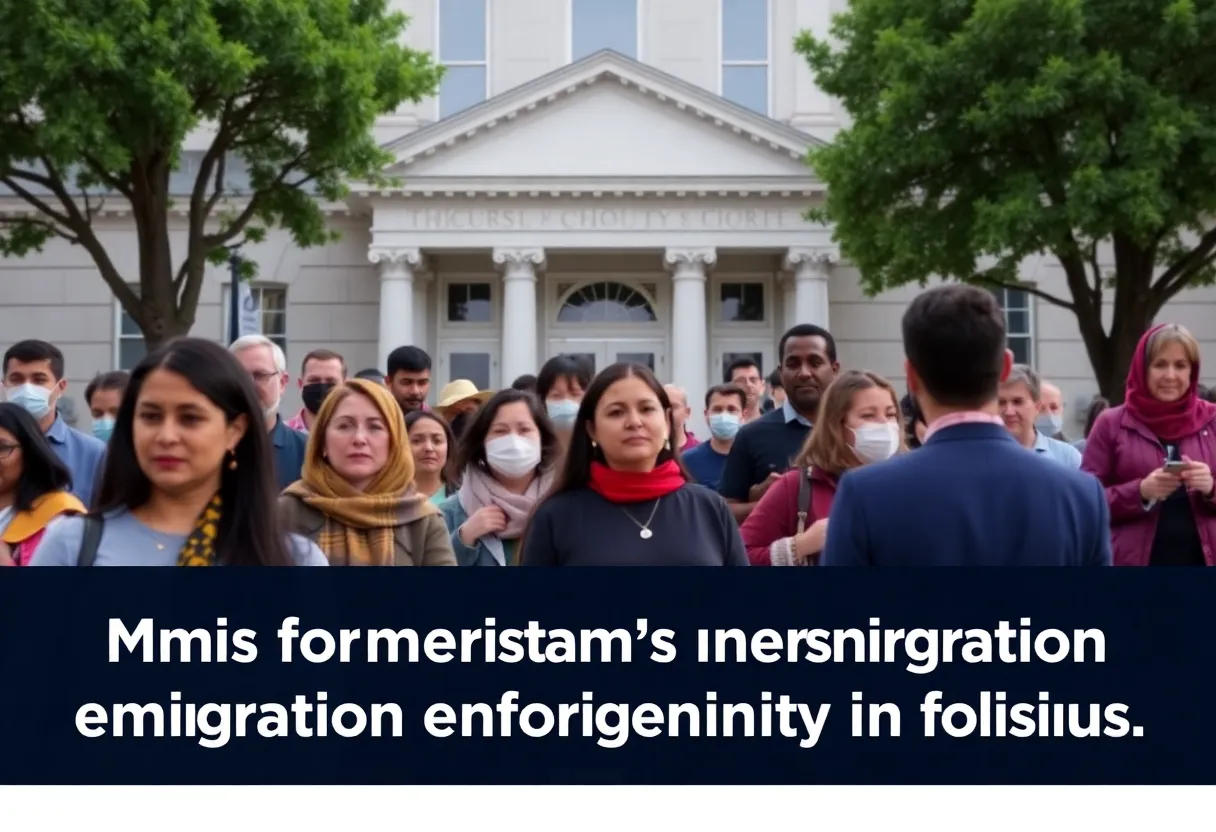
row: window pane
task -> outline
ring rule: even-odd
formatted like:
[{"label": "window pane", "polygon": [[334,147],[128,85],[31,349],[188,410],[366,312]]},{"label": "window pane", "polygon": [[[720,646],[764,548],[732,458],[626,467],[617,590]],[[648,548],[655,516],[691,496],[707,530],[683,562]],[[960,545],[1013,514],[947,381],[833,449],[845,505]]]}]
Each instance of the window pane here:
[{"label": "window pane", "polygon": [[722,370],[721,377],[728,382],[729,378],[728,374],[730,366],[737,360],[746,358],[755,362],[756,366],[760,368],[760,372],[762,379],[764,376],[763,357],[761,352],[728,352],[723,354],[722,359]]},{"label": "window pane", "polygon": [[764,66],[723,66],[722,71],[722,96],[728,100],[762,114],[768,115],[768,68]]},{"label": "window pane", "polygon": [[621,352],[616,354],[616,362],[638,364],[646,367],[653,372],[655,371],[655,354],[648,352]]},{"label": "window pane", "polygon": [[470,381],[480,390],[486,390],[491,388],[490,376],[491,366],[491,356],[487,353],[450,353],[450,371],[448,381],[459,379],[466,379]]},{"label": "window pane", "polygon": [[721,285],[720,293],[719,320],[725,322],[764,322],[764,286],[758,283],[730,283]]},{"label": "window pane", "polygon": [[486,323],[492,321],[492,312],[490,300],[490,284],[448,284],[448,305],[447,318],[448,322]]},{"label": "window pane", "polygon": [[1029,313],[1026,311],[1008,311],[1006,314],[1006,332],[1009,337],[1029,334]]},{"label": "window pane", "polygon": [[1028,337],[1007,337],[1007,344],[1008,348],[1013,354],[1015,363],[1030,365],[1032,364],[1031,355],[1031,339]]},{"label": "window pane", "polygon": [[576,61],[602,49],[612,49],[631,58],[637,58],[638,25],[637,20],[637,0],[572,0],[572,59]]},{"label": "window pane", "polygon": [[120,332],[122,336],[138,336],[142,339],[142,333],[137,323],[124,311],[120,313]]},{"label": "window pane", "polygon": [[146,345],[142,337],[136,338],[121,338],[119,344],[119,369],[131,371],[147,353]]},{"label": "window pane", "polygon": [[486,61],[486,0],[440,0],[439,62]]},{"label": "window pane", "polygon": [[722,61],[768,61],[769,41],[767,13],[769,0],[722,0]]},{"label": "window pane", "polygon": [[439,118],[446,118],[484,101],[486,97],[486,67],[482,66],[447,66],[440,86],[439,101]]}]

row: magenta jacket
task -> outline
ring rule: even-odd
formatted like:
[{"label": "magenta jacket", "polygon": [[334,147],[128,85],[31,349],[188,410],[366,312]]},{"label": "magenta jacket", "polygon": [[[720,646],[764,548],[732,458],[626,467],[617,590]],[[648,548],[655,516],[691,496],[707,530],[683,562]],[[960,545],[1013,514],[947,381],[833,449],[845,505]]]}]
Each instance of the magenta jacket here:
[{"label": "magenta jacket", "polygon": [[[1139,490],[1140,480],[1164,463],[1164,450],[1152,432],[1121,405],[1101,413],[1087,439],[1081,469],[1097,477],[1104,484],[1111,517],[1113,565],[1118,566],[1148,566],[1159,514],[1156,507],[1145,512]],[[1205,561],[1208,566],[1216,565],[1216,502],[1191,493],[1192,512],[1198,527]],[[1181,454],[1193,460],[1203,461],[1216,472],[1216,417],[1195,434],[1178,442]]]}]

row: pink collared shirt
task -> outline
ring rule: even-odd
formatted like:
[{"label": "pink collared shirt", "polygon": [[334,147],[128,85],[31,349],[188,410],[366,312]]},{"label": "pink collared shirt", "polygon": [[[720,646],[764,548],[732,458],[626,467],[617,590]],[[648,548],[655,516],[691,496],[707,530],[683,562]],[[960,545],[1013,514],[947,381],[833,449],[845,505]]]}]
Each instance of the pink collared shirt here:
[{"label": "pink collared shirt", "polygon": [[963,411],[945,415],[935,420],[932,424],[928,425],[922,444],[928,442],[933,434],[943,429],[963,424],[991,424],[1004,427],[1004,421],[998,416],[980,411]]},{"label": "pink collared shirt", "polygon": [[286,426],[298,432],[304,433],[308,433],[308,427],[304,420],[305,409],[302,409],[297,415],[285,421]]}]

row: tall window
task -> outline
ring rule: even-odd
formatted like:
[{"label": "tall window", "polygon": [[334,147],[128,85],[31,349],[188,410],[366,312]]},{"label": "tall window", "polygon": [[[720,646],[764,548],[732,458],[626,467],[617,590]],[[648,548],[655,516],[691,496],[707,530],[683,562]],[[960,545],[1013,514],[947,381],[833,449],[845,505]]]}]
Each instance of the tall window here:
[{"label": "tall window", "polygon": [[1032,296],[1024,290],[1003,288],[994,292],[1004,312],[1008,348],[1013,352],[1015,362],[1033,366],[1034,356],[1033,351]]},{"label": "tall window", "polygon": [[721,93],[724,98],[765,115],[769,113],[769,83],[770,37],[769,0],[721,0]]},{"label": "tall window", "polygon": [[[286,290],[282,288],[263,287],[253,286],[252,290],[254,297],[260,302],[262,335],[274,342],[287,353],[286,305]],[[226,344],[229,340],[230,328],[230,306],[229,285],[223,287],[223,307],[221,339]]]},{"label": "tall window", "polygon": [[446,67],[439,91],[439,118],[445,118],[484,101],[487,96],[487,0],[439,0],[439,63]]},{"label": "tall window", "polygon": [[[119,319],[116,336],[117,344],[117,369],[131,371],[146,354],[146,346],[141,329],[132,317],[115,301],[118,311]],[[137,295],[139,291],[139,284],[127,284]]]},{"label": "tall window", "polygon": [[638,58],[638,0],[570,0],[571,22],[571,60],[576,61],[603,49],[611,49],[632,58]]}]

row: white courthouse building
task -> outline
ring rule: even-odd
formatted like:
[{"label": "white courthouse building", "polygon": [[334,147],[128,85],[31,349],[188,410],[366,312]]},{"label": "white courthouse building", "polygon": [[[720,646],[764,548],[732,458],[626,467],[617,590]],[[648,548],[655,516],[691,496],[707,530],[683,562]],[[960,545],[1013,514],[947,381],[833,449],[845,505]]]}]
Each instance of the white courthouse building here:
[{"label": "white courthouse building", "polygon": [[[900,318],[913,289],[865,299],[855,271],[833,247],[831,230],[802,218],[825,192],[803,160],[809,146],[831,140],[847,119],[840,106],[821,92],[791,44],[799,30],[827,33],[831,14],[847,0],[397,0],[393,5],[413,19],[406,36],[411,47],[431,51],[449,69],[439,96],[381,119],[376,136],[395,157],[393,189],[358,192],[328,213],[342,239],[330,246],[300,250],[281,232],[244,252],[258,261],[263,331],[285,346],[293,378],[306,351],[323,346],[343,353],[351,371],[385,364],[386,353],[402,344],[420,345],[434,357],[435,391],[451,378],[468,378],[484,389],[505,386],[558,353],[586,354],[600,368],[620,359],[650,364],[662,380],[687,387],[701,436],[699,397],[736,355],[753,355],[769,373],[781,332],[796,321],[820,324],[833,331],[844,367],[873,369],[903,386]],[[144,351],[138,330],[119,308],[85,252],[54,241],[41,255],[0,261],[0,317],[6,342],[39,336],[63,348],[80,422],[87,423],[82,387],[97,371],[132,367]],[[1013,290],[1002,294],[1011,342],[1018,355],[1065,389],[1074,416],[1097,388],[1072,314]],[[1191,327],[1210,350],[1216,347],[1216,291],[1185,292],[1161,316]],[[210,270],[192,335],[225,339],[227,272]],[[118,268],[135,277],[134,228],[113,202],[98,224]],[[1027,262],[1025,278],[1066,297],[1055,261]],[[0,196],[0,212],[25,207]],[[284,413],[299,406],[294,382]],[[208,139],[200,135],[187,150],[200,151]]]}]

